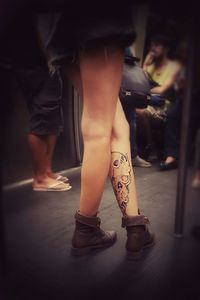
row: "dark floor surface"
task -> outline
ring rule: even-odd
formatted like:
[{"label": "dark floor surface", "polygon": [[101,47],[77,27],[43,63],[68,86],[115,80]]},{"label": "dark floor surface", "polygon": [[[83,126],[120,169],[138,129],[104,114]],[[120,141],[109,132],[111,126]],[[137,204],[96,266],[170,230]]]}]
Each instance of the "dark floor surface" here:
[{"label": "dark floor surface", "polygon": [[150,169],[143,169],[139,168],[135,169],[138,195],[141,211],[148,216],[151,222],[152,229],[156,234],[157,244],[145,256],[141,261],[135,262],[125,260],[125,230],[121,228],[121,215],[114,198],[109,181],[104,192],[101,208],[102,228],[107,229],[116,229],[118,236],[118,241],[114,246],[106,250],[81,258],[73,258],[70,254],[70,243],[74,225],[73,215],[78,206],[80,183],[80,170],[76,169],[65,172],[69,177],[73,187],[70,191],[61,193],[41,192],[32,192],[30,183],[19,188],[13,188],[4,192],[5,221],[6,229],[6,248],[9,274],[8,279],[9,290],[14,295],[10,299],[27,300],[46,300],[53,299],[57,300],[96,299],[167,299],[196,300],[200,299],[200,242],[196,241],[191,234],[191,228],[195,225],[200,225],[200,192],[190,189],[191,174],[189,174],[186,205],[184,237],[180,239],[174,237],[174,223],[177,171],[173,170],[166,173],[160,173],[155,166]]}]

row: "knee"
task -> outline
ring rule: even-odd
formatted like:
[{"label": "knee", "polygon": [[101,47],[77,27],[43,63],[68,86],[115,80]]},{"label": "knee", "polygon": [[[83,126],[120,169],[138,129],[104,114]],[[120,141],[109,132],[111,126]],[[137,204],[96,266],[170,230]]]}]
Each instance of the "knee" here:
[{"label": "knee", "polygon": [[111,126],[106,126],[106,124],[104,124],[97,122],[85,122],[83,123],[82,124],[82,134],[84,142],[85,143],[94,141],[94,142],[99,144],[100,143],[108,144],[110,143],[111,135]]},{"label": "knee", "polygon": [[147,114],[145,109],[136,109],[136,114],[137,118],[141,119],[145,117]]},{"label": "knee", "polygon": [[136,114],[139,116],[143,114],[144,114],[144,110],[142,109],[136,109]]}]

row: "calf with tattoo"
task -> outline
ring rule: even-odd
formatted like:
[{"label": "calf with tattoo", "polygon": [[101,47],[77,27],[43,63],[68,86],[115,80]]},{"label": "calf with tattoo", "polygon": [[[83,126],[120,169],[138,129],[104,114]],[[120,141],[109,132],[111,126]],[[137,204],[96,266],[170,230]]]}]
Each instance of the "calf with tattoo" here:
[{"label": "calf with tattoo", "polygon": [[114,192],[120,208],[124,216],[125,214],[126,216],[126,208],[128,204],[129,200],[129,186],[131,182],[131,169],[130,164],[128,158],[128,156],[118,152],[112,152],[112,154],[114,161],[113,161],[111,181],[113,186]]}]

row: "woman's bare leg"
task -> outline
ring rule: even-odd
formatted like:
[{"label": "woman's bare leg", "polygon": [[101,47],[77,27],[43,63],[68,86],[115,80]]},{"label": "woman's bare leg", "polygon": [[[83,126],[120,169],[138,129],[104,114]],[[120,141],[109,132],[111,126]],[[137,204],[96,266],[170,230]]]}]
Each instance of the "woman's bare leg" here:
[{"label": "woman's bare leg", "polygon": [[110,172],[111,180],[116,198],[118,202],[120,208],[124,216],[133,216],[138,215],[138,208],[136,191],[134,175],[131,162],[130,146],[129,133],[130,132],[128,123],[126,120],[120,101],[118,101],[117,106],[116,112],[114,120],[112,132],[111,147],[111,161]]},{"label": "woman's bare leg", "polygon": [[111,149],[112,149],[110,173],[111,177],[111,180],[118,203],[123,215],[122,220],[122,227],[125,227],[127,232],[127,238],[126,245],[127,255],[129,259],[137,259],[142,257],[144,248],[154,246],[154,235],[149,231],[148,226],[149,221],[147,217],[143,215],[139,215],[136,191],[133,171],[131,163],[130,145],[129,136],[129,127],[124,115],[124,113],[120,101],[118,101],[117,108],[113,125]]},{"label": "woman's bare leg", "polygon": [[[80,56],[80,68],[81,88],[79,83],[78,90],[82,89],[83,95],[82,131],[84,144],[84,151],[81,178],[81,186],[80,205],[79,210],[81,215],[88,216],[95,216],[98,210],[107,177],[109,172],[111,157],[111,135],[114,117],[116,110],[116,106],[121,79],[122,68],[123,64],[123,55],[121,50],[108,48],[97,51],[99,52],[82,53]],[[79,80],[77,74],[73,81],[77,85]]]}]

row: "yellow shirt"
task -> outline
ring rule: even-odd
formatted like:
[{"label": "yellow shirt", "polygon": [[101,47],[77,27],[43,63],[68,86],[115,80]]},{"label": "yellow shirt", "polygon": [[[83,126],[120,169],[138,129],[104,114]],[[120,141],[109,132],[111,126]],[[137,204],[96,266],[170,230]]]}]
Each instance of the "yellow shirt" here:
[{"label": "yellow shirt", "polygon": [[[180,64],[176,61],[173,61],[169,60],[163,67],[158,70],[156,70],[156,68],[154,64],[148,66],[147,71],[154,81],[158,83],[161,86],[165,84],[167,80],[173,76],[180,68]],[[152,116],[157,119],[161,119],[163,118],[162,116],[170,105],[171,104],[169,100],[167,100],[168,98],[165,101],[165,105],[164,103],[163,107],[154,107],[148,106],[147,109]]]},{"label": "yellow shirt", "polygon": [[162,86],[164,83],[165,85],[166,80],[172,76],[176,72],[180,69],[180,66],[178,62],[169,60],[166,65],[159,69],[161,70],[156,70],[155,64],[151,64],[151,65],[147,67],[147,71],[155,82]]}]

